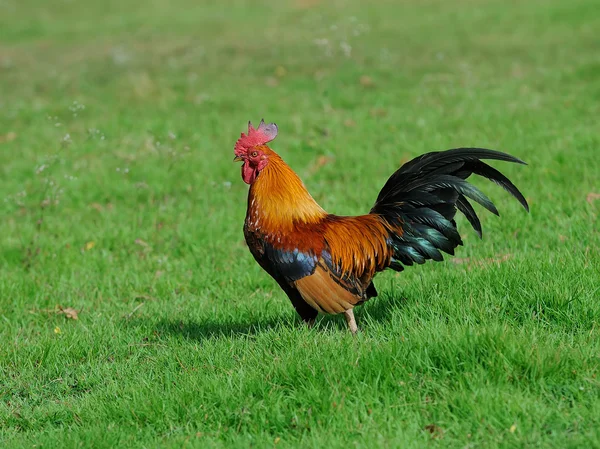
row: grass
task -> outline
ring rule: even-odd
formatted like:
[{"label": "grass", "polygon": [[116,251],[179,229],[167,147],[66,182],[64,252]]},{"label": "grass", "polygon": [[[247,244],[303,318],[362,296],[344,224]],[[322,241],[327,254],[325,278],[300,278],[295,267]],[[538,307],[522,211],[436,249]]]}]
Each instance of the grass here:
[{"label": "grass", "polygon": [[[226,8],[192,0],[90,2],[10,0],[0,2],[0,221],[0,445],[7,448],[136,447],[390,447],[419,448],[600,447],[600,230],[599,135],[600,97],[597,2],[589,0],[375,2],[343,1],[230,2]],[[528,216],[510,196],[492,184],[478,183],[499,207],[501,218],[481,212],[485,238],[480,241],[464,219],[459,223],[466,242],[455,259],[378,276],[379,297],[356,310],[362,333],[352,339],[341,317],[321,317],[314,329],[303,328],[284,294],[252,260],[241,235],[247,188],[231,161],[233,145],[248,120],[262,119],[278,122],[281,132],[273,146],[303,178],[312,194],[327,210],[340,214],[366,213],[386,179],[403,161],[427,151],[474,145],[505,150],[528,161],[528,167],[495,164],[521,188],[532,205]],[[78,320],[68,318],[58,307],[78,310]]]}]

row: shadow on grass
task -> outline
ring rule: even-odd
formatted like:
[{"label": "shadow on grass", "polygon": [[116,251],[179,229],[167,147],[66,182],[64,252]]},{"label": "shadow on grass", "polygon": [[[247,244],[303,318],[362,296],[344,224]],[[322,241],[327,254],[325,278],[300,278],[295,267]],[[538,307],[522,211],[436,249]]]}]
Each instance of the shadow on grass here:
[{"label": "shadow on grass", "polygon": [[397,294],[383,294],[371,299],[366,303],[356,308],[356,317],[357,321],[362,318],[369,321],[380,322],[385,322],[389,321],[389,316],[403,309],[406,309],[411,304],[410,300]]},{"label": "shadow on grass", "polygon": [[[377,322],[384,323],[390,321],[389,317],[400,310],[406,308],[408,304],[408,300],[403,297],[383,294],[378,297],[373,298],[354,309],[356,321],[359,329],[365,329],[369,322]],[[344,331],[348,330],[346,322],[343,314],[333,315],[328,315],[320,314],[315,325],[316,329],[334,329]]]},{"label": "shadow on grass", "polygon": [[[271,317],[241,317],[237,320],[209,317],[201,320],[177,319],[162,319],[156,322],[145,322],[139,319],[129,323],[132,325],[150,328],[159,334],[180,336],[191,340],[200,341],[213,338],[220,338],[243,337],[257,335],[270,330],[288,327],[295,327],[299,328],[305,325],[299,317],[294,314]],[[407,298],[382,295],[380,297],[371,299],[368,303],[358,306],[355,310],[356,317],[359,328],[366,326],[368,322],[388,322],[390,315],[407,306]],[[316,330],[334,329],[340,331],[347,331],[347,326],[344,318],[341,314],[337,315],[325,315],[321,314],[314,325]]]},{"label": "shadow on grass", "polygon": [[286,324],[293,325],[295,324],[284,318],[275,318],[253,319],[234,321],[225,321],[214,318],[208,318],[204,320],[198,320],[164,319],[152,324],[154,330],[160,334],[180,336],[192,340],[201,341],[213,338],[220,338],[243,337],[255,335],[280,327]]}]

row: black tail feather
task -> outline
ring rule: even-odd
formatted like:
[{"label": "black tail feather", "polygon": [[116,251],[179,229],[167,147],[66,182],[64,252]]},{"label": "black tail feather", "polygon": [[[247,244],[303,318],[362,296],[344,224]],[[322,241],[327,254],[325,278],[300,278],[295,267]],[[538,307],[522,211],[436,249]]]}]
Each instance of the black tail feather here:
[{"label": "black tail feather", "polygon": [[490,199],[476,187],[465,180],[473,174],[484,177],[499,185],[516,198],[528,212],[529,207],[525,198],[515,185],[499,171],[483,162],[483,158],[525,164],[522,160],[502,152],[478,148],[459,148],[440,152],[427,153],[412,160],[400,167],[389,179],[380,192],[371,213],[378,214],[388,221],[391,230],[388,243],[394,250],[394,255],[389,267],[398,271],[402,270],[404,265],[420,264],[429,259],[442,260],[441,251],[452,255],[456,247],[463,244],[454,219],[457,210],[464,214],[471,225],[480,237],[482,236],[481,222],[468,199],[475,201],[494,214],[499,215],[498,211]]},{"label": "black tail feather", "polygon": [[456,205],[459,211],[464,214],[469,222],[481,239],[482,237],[482,230],[481,223],[475,211],[472,206],[464,196],[460,195],[457,200]]},{"label": "black tail feather", "polygon": [[515,185],[504,175],[494,168],[479,160],[477,163],[473,163],[472,173],[485,177],[503,188],[518,200],[525,210],[529,212],[529,206],[525,198]]}]

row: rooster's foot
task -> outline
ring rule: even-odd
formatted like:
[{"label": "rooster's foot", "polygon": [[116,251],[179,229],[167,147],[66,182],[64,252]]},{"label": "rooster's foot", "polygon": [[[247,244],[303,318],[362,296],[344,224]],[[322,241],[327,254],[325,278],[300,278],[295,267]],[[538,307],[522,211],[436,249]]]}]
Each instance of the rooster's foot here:
[{"label": "rooster's foot", "polygon": [[356,334],[358,329],[357,326],[353,311],[353,309],[350,309],[346,311],[345,310],[344,315],[350,331],[354,336]]}]

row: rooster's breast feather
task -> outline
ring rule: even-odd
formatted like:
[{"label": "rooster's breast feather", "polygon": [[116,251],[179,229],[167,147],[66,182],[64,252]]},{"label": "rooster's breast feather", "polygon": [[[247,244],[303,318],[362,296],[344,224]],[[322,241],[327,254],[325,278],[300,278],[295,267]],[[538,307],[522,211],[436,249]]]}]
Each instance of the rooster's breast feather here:
[{"label": "rooster's breast feather", "polygon": [[258,235],[247,231],[247,239],[252,253],[261,266],[280,283],[297,289],[307,303],[317,310],[329,313],[338,313],[377,295],[372,279],[376,271],[382,270],[389,262],[386,240],[388,233],[375,216],[345,217],[329,215],[320,222],[296,227],[293,231],[275,238],[271,235]]},{"label": "rooster's breast feather", "polygon": [[267,233],[245,226],[245,237],[251,252],[259,264],[275,279],[290,283],[308,276],[314,272],[322,250],[322,243],[312,244],[307,243],[306,233],[299,233],[283,235],[283,239],[279,232],[275,238],[276,233]]},{"label": "rooster's breast feather", "polygon": [[297,281],[313,273],[319,260],[318,256],[311,251],[301,251],[297,248],[290,250],[275,247],[265,242],[265,256],[274,269],[282,277],[289,282]]}]

